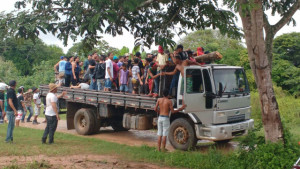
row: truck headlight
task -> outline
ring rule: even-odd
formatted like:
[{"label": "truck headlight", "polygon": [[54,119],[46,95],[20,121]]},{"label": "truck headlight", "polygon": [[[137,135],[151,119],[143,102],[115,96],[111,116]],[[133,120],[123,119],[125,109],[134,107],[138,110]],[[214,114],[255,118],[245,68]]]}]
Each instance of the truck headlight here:
[{"label": "truck headlight", "polygon": [[247,109],[247,113],[251,113],[251,109],[249,109],[251,108]]},{"label": "truck headlight", "polygon": [[226,115],[225,112],[218,112],[217,115],[217,117],[222,117]]}]

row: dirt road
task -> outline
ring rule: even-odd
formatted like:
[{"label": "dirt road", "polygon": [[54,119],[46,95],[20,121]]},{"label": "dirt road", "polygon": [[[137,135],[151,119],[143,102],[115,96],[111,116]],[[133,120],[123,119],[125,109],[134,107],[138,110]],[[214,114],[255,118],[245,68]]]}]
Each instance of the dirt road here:
[{"label": "dirt road", "polygon": [[[111,142],[113,142],[121,144],[125,144],[131,146],[136,146],[147,145],[153,147],[157,146],[156,145],[157,138],[156,131],[152,130],[141,131],[137,130],[131,130],[123,132],[114,132],[112,128],[110,127],[102,127],[98,133],[93,135],[85,136],[83,137],[91,137]],[[238,146],[238,142],[230,142],[230,143],[222,145],[217,145],[217,148],[225,153],[233,150]],[[57,131],[60,132],[72,134],[78,135],[77,134],[75,130],[67,130],[66,124],[66,120],[60,120],[58,123]],[[45,119],[39,119],[37,120],[41,123],[38,125],[34,125],[31,123],[20,123],[20,126],[25,127],[44,130],[46,125],[46,124],[41,122]],[[198,143],[197,150],[202,152],[206,152],[211,146],[214,143],[207,141],[199,141]],[[167,144],[167,149],[174,152],[174,148],[168,143]]]},{"label": "dirt road", "polygon": [[150,169],[171,169],[169,168],[160,166],[147,163],[132,162],[128,161],[121,160],[117,157],[108,155],[76,155],[60,157],[60,156],[53,157],[49,157],[44,155],[37,156],[18,156],[0,157],[0,168],[42,168],[55,169],[62,168],[87,169],[85,168],[94,169],[105,169],[109,168],[122,169],[124,168],[137,169],[145,168]]}]

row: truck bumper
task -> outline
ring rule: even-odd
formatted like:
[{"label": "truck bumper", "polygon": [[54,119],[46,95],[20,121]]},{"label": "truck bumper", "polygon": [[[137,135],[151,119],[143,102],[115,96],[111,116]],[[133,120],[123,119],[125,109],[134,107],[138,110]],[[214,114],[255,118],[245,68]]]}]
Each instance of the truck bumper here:
[{"label": "truck bumper", "polygon": [[254,120],[252,119],[241,122],[228,124],[214,125],[204,126],[200,124],[197,124],[195,125],[196,135],[198,139],[203,139],[207,140],[218,141],[232,139],[239,136],[245,135],[249,132],[247,131],[254,128]]}]

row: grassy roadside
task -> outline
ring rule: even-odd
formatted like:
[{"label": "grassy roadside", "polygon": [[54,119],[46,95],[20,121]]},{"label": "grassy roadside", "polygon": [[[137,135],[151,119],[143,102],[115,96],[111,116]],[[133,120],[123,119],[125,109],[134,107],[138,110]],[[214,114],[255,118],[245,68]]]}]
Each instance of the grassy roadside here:
[{"label": "grassy roadside", "polygon": [[0,147],[0,158],[3,156],[31,156],[35,155],[60,156],[82,154],[98,154],[117,155],[121,158],[126,160],[144,162],[149,162],[157,164],[182,168],[222,168],[231,168],[225,164],[218,164],[218,160],[225,160],[225,158],[231,158],[230,154],[223,156],[221,153],[213,149],[207,153],[191,152],[182,152],[178,151],[170,153],[164,153],[158,152],[152,147],[145,146],[135,147],[108,142],[97,139],[61,133],[55,133],[55,144],[51,145],[45,145],[41,144],[41,138],[44,131],[27,128],[15,128],[14,133],[14,140],[15,144],[10,144],[4,143],[4,141],[6,134],[7,125],[0,125],[0,138],[1,142]]},{"label": "grassy roadside", "polygon": [[[220,168],[224,169],[255,168],[290,168],[297,158],[298,151],[296,151],[289,149],[279,144],[263,144],[259,145],[257,150],[251,151],[230,151],[227,153],[222,152],[213,146],[210,148],[208,152],[203,153],[196,151],[185,152],[179,151],[168,153],[157,152],[154,147],[143,146],[137,147],[108,142],[93,138],[61,133],[55,133],[55,144],[51,145],[45,145],[41,144],[41,138],[44,131],[27,128],[16,128],[14,132],[14,144],[10,144],[4,143],[6,133],[7,125],[0,125],[0,158],[6,156],[32,156],[41,155],[62,157],[69,155],[76,155],[80,154],[85,155],[93,154],[102,155],[113,155],[125,160],[140,162],[154,163],[160,165],[181,168],[191,168],[216,169]],[[252,134],[247,140],[251,140]]]}]

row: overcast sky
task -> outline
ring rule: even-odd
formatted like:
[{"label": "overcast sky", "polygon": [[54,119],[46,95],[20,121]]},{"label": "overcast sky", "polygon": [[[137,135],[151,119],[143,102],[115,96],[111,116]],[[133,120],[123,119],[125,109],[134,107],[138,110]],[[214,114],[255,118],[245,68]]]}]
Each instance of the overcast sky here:
[{"label": "overcast sky", "polygon": [[[115,47],[120,49],[124,46],[125,46],[129,47],[130,51],[133,49],[134,45],[134,39],[132,35],[128,32],[124,32],[124,34],[119,36],[113,37],[110,35],[100,35],[104,37],[104,40],[108,42],[110,46]],[[63,48],[64,52],[66,53],[71,46],[72,48],[72,46],[74,42],[70,40],[69,39],[68,46],[64,46],[62,42],[54,36],[50,35],[41,35],[40,38],[47,44],[54,44],[59,46]],[[292,25],[283,27],[277,34],[277,36],[282,34],[285,33],[296,32],[300,32],[300,25],[299,21],[300,15],[299,9],[298,11],[294,16],[294,18],[298,18],[296,20],[298,21],[297,26],[293,27]],[[18,0],[1,0],[0,11],[1,12],[3,11],[8,12],[14,10],[14,3]],[[275,16],[270,16],[269,14],[269,19],[271,24],[273,24],[277,22],[280,18],[281,17]],[[174,40],[177,42],[182,38],[177,36]],[[157,48],[153,45],[151,50],[153,50]],[[241,23],[239,21],[239,27],[242,27]],[[149,51],[149,48],[144,50]]]}]

